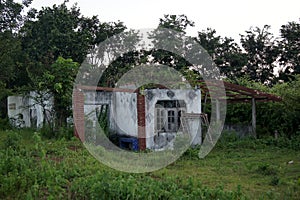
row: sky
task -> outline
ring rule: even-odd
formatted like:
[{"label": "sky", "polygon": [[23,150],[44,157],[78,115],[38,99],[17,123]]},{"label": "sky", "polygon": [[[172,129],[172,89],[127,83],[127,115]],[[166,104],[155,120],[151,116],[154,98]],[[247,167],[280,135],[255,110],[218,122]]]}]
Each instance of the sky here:
[{"label": "sky", "polygon": [[[182,1],[176,0],[71,0],[66,4],[70,6],[77,2],[82,14],[88,16],[98,15],[101,22],[107,22],[120,20],[129,28],[137,29],[148,28],[156,28],[160,19],[166,14],[185,14],[190,20],[195,22],[195,27],[188,29],[188,34],[192,36],[196,36],[197,32],[205,29],[208,27],[215,29],[218,35],[230,37],[234,38],[236,42],[239,42],[239,34],[243,34],[252,27],[262,27],[266,24],[271,25],[271,31],[276,37],[279,36],[279,31],[280,27],[288,22],[293,21],[299,22],[300,14],[300,0],[286,0],[282,1],[270,0],[189,0]],[[33,0],[31,7],[39,9],[44,6],[51,6],[54,4],[60,4],[64,0]]]}]

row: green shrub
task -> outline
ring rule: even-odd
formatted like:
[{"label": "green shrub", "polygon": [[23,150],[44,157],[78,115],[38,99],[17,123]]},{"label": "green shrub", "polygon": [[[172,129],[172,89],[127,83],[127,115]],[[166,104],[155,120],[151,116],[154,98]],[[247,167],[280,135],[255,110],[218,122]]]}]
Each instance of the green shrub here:
[{"label": "green shrub", "polygon": [[271,175],[276,176],[278,174],[278,170],[275,167],[265,163],[258,165],[257,169],[256,170],[257,173],[264,175]]},{"label": "green shrub", "polygon": [[272,176],[270,183],[270,185],[275,186],[277,186],[278,185],[280,180],[278,176]]},{"label": "green shrub", "polygon": [[41,133],[41,136],[45,138],[50,139],[55,137],[55,133],[52,127],[48,125],[44,125],[44,126],[40,128],[39,132]]},{"label": "green shrub", "polygon": [[6,149],[10,148],[14,150],[19,150],[20,146],[20,144],[22,137],[19,132],[15,131],[7,131],[7,136],[4,142],[4,148]]},{"label": "green shrub", "polygon": [[223,143],[234,142],[238,141],[240,139],[235,131],[223,131],[219,139],[219,141]]},{"label": "green shrub", "polygon": [[59,130],[58,134],[58,138],[63,138],[69,140],[74,137],[74,128],[72,127],[61,127]]},{"label": "green shrub", "polygon": [[8,130],[12,129],[12,127],[10,123],[8,118],[3,118],[5,119],[0,118],[0,130]]},{"label": "green shrub", "polygon": [[223,187],[219,186],[215,188],[211,189],[203,186],[199,183],[190,178],[186,180],[182,180],[176,177],[166,177],[162,178],[158,181],[150,176],[130,175],[106,173],[107,174],[97,173],[95,175],[83,178],[76,179],[71,186],[72,198],[75,199],[226,199],[230,200],[233,199],[245,199],[245,196],[242,194],[240,186],[236,191],[224,191]]},{"label": "green shrub", "polygon": [[54,130],[51,126],[47,125],[44,125],[39,131],[41,134],[41,136],[47,139],[59,139],[63,138],[69,140],[74,136],[74,128],[72,127],[66,126],[60,127],[56,130]]},{"label": "green shrub", "polygon": [[275,147],[291,149],[296,150],[300,150],[300,136],[297,134],[296,134],[289,139],[288,137],[280,137],[276,139],[274,137],[270,137],[263,139],[259,140],[260,143],[263,144],[270,146],[275,146]]},{"label": "green shrub", "polygon": [[199,154],[200,146],[196,146],[192,148],[189,148],[185,151],[181,157],[183,159],[195,160],[199,160]]}]

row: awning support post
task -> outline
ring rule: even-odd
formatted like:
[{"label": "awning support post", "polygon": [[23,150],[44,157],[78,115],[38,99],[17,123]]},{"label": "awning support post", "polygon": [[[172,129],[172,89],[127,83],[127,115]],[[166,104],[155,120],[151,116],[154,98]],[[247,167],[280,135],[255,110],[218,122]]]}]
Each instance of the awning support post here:
[{"label": "awning support post", "polygon": [[218,123],[220,120],[220,104],[219,99],[216,99],[216,119]]},{"label": "awning support post", "polygon": [[257,138],[256,131],[256,102],[254,96],[252,99],[252,133],[255,138]]}]

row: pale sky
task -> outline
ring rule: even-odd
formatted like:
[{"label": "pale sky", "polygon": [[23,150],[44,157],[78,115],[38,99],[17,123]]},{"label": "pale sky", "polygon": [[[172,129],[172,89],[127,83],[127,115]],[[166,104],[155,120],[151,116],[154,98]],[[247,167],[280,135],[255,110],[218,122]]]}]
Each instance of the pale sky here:
[{"label": "pale sky", "polygon": [[[295,21],[299,22],[300,14],[300,0],[286,0],[282,1],[270,0],[190,0],[183,1],[175,0],[85,0],[70,0],[68,4],[70,6],[77,2],[82,14],[86,16],[98,15],[101,22],[105,22],[121,20],[129,28],[137,29],[146,28],[156,28],[160,19],[165,14],[185,14],[191,20],[195,22],[195,27],[188,30],[189,35],[196,36],[197,32],[210,27],[216,30],[218,35],[230,37],[234,38],[239,43],[239,34],[243,34],[252,26],[262,27],[266,24],[271,25],[271,31],[278,37],[280,27],[290,21]],[[51,6],[54,4],[60,4],[64,0],[55,0],[51,1],[39,0],[33,0],[31,7],[39,9],[43,6]]]}]

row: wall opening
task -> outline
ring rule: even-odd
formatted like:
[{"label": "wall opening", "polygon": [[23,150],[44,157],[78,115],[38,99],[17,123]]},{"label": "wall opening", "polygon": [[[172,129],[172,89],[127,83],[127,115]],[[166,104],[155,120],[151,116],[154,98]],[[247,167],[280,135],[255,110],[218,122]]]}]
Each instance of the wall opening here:
[{"label": "wall opening", "polygon": [[184,101],[182,100],[161,100],[157,102],[155,106],[155,120],[156,118],[155,127],[155,132],[158,133],[175,133],[181,130],[181,117],[182,113],[186,112],[186,105]]}]

